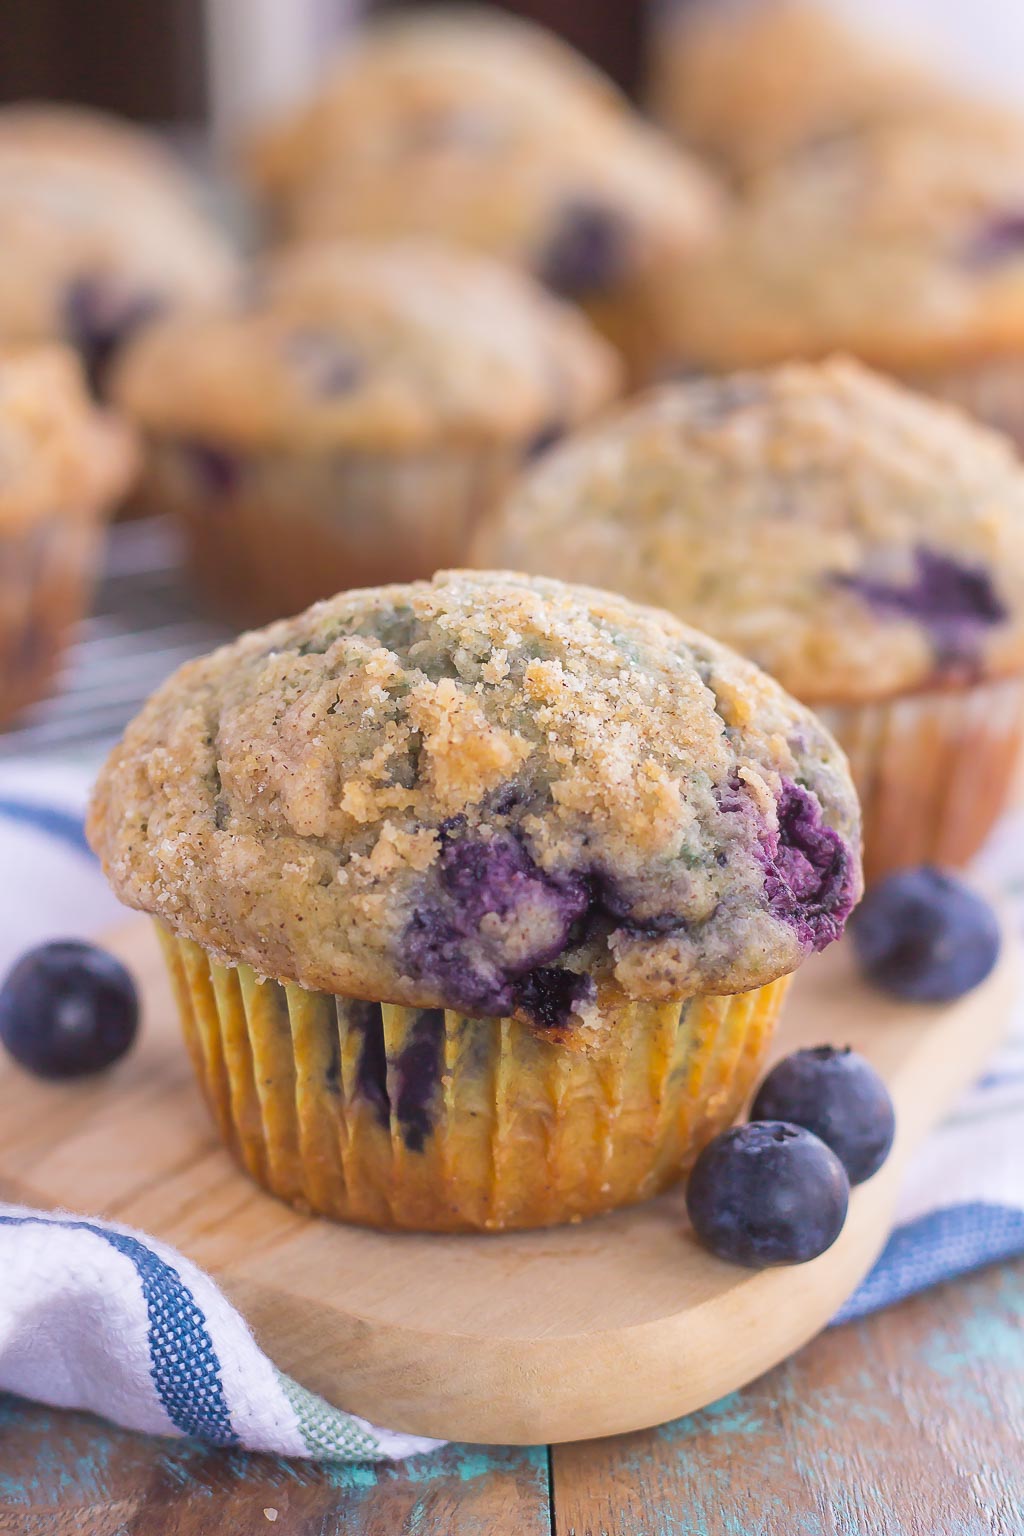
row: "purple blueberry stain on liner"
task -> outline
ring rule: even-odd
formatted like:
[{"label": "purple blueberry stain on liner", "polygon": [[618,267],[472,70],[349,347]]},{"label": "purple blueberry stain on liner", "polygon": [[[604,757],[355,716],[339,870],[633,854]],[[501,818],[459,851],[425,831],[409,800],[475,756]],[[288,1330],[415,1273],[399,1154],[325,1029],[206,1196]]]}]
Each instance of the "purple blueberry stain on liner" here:
[{"label": "purple blueberry stain on liner", "polygon": [[405,1145],[410,1152],[421,1152],[433,1128],[432,1105],[442,1076],[444,1033],[444,1012],[440,1009],[420,1010],[412,1028],[409,1039],[394,1063],[395,1093],[395,1115]]},{"label": "purple blueberry stain on liner", "polygon": [[976,664],[979,638],[984,631],[1005,621],[1009,615],[996,591],[990,574],[983,566],[969,566],[921,545],[914,552],[914,575],[903,583],[869,575],[835,575],[835,583],[864,599],[880,613],[917,621],[927,632],[940,667]]},{"label": "purple blueberry stain on liner", "polygon": [[387,1060],[385,1048],[381,1007],[378,1003],[350,1000],[346,1004],[348,1027],[361,1035],[361,1045],[356,1069],[355,1084],[356,1093],[373,1108],[379,1123],[386,1128],[390,1124],[391,1110],[387,1078]]}]

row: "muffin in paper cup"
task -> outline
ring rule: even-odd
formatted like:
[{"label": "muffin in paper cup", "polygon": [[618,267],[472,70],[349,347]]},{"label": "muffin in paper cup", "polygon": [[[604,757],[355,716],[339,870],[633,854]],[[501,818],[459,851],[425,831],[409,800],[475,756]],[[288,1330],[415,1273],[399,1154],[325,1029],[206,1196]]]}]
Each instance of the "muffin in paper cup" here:
[{"label": "muffin in paper cup", "polygon": [[153,697],[104,767],[89,814],[89,835],[119,896],[156,918],[194,1067],[222,1139],[257,1183],[304,1210],[383,1228],[486,1231],[564,1223],[649,1197],[682,1176],[703,1144],[741,1107],[762,1061],[792,971],[837,937],[861,890],[859,811],[840,750],[814,718],[748,662],[668,616],[605,593],[504,573],[448,572],[422,583],[347,593],[186,666]]},{"label": "muffin in paper cup", "polygon": [[962,865],[978,851],[1009,800],[1024,722],[1024,470],[1007,442],[952,409],[914,394],[846,360],[665,385],[550,455],[481,529],[473,552],[480,561],[616,585],[632,599],[661,604],[745,652],[818,712],[846,752],[864,811],[865,867],[869,879],[922,861]]},{"label": "muffin in paper cup", "polygon": [[653,342],[647,298],[653,274],[674,267],[713,237],[726,203],[711,172],[635,113],[617,88],[579,55],[536,26],[480,8],[443,7],[383,19],[361,29],[306,101],[254,133],[247,157],[248,179],[284,240],[438,238],[490,255],[529,274],[582,308],[634,367],[647,357]]},{"label": "muffin in paper cup", "polygon": [[92,587],[104,522],[131,479],[135,462],[132,438],[125,428],[91,405],[77,360],[68,350],[53,346],[0,355],[0,724],[46,695],[57,672],[73,625],[84,615]]},{"label": "muffin in paper cup", "polygon": [[160,930],[185,1035],[201,1086],[222,1138],[245,1169],[275,1195],[311,1212],[370,1226],[445,1231],[539,1227],[587,1217],[650,1197],[677,1180],[707,1139],[730,1123],[749,1094],[774,1028],[789,978],[732,997],[706,995],[668,1004],[620,1002],[603,1010],[604,1039],[586,1055],[544,1038],[514,1018],[478,1019],[449,1010],[369,1003],[256,977],[250,967],[225,968],[195,943]]},{"label": "muffin in paper cup", "polygon": [[267,621],[348,587],[423,577],[463,559],[477,520],[499,499],[528,458],[602,407],[618,389],[618,360],[582,317],[521,276],[482,258],[425,243],[323,245],[278,259],[229,305],[154,325],[129,350],[114,380],[115,397],[147,439],[147,499],[153,509],[169,509],[181,521],[194,580],[215,610],[241,624]]}]

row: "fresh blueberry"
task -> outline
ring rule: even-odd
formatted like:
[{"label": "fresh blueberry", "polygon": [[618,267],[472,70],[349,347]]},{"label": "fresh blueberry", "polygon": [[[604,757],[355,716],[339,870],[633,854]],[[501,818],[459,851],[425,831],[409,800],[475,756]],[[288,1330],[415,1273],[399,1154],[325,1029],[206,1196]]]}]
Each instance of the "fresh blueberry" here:
[{"label": "fresh blueberry", "polygon": [[807,1262],[828,1250],[842,1230],[848,1207],[849,1183],[840,1159],[815,1135],[799,1126],[780,1121],[763,1121],[735,1127],[719,1135],[705,1147],[692,1170],[687,1190],[687,1210],[698,1239],[718,1257],[752,1268]]},{"label": "fresh blueberry", "polygon": [[20,1066],[51,1080],[73,1078],[104,1070],[126,1053],[136,1036],[139,1014],[138,994],[130,973],[114,956],[93,945],[76,940],[47,943],[27,952],[10,972],[0,992],[0,1039]]},{"label": "fresh blueberry", "polygon": [[927,865],[893,874],[869,891],[853,916],[850,927],[856,954],[867,977],[880,989],[908,1002],[938,1003],[956,1000],[980,984],[991,973],[999,954],[1000,936],[997,918],[987,902],[952,874]]},{"label": "fresh blueberry", "polygon": [[891,1147],[896,1126],[893,1105],[884,1081],[865,1058],[848,1048],[824,1046],[796,1051],[778,1063],[766,1077],[751,1106],[752,1121],[786,1121],[812,1132],[834,1152],[844,1166],[851,1185],[865,1181],[881,1167]]}]

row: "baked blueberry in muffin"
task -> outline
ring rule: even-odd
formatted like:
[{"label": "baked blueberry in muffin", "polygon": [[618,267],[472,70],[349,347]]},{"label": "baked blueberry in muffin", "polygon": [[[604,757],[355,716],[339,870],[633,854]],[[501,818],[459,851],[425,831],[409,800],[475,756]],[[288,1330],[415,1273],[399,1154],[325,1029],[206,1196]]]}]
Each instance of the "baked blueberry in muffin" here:
[{"label": "baked blueberry in muffin", "polygon": [[226,292],[236,273],[230,245],[199,208],[194,186],[171,154],[141,132],[83,108],[19,105],[0,110],[0,342],[13,344],[64,339],[78,349],[93,387],[102,390],[116,353],[143,323],[162,311],[215,299]]}]

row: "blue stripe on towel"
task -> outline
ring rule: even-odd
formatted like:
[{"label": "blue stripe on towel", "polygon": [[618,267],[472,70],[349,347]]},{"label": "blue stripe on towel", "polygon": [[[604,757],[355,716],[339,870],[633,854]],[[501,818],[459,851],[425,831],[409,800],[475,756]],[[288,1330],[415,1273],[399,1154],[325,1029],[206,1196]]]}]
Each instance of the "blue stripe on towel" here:
[{"label": "blue stripe on towel", "polygon": [[37,830],[72,847],[78,852],[93,857],[85,836],[83,819],[75,814],[33,802],[0,797],[0,816]]},{"label": "blue stripe on towel", "polygon": [[83,1221],[0,1215],[0,1223],[7,1225],[36,1224],[89,1232],[103,1239],[133,1262],[139,1275],[147,1308],[150,1372],[159,1398],[172,1423],[184,1434],[197,1436],[217,1445],[234,1445],[240,1443],[232,1428],[217,1356],[202,1312],[175,1269],[135,1238]]},{"label": "blue stripe on towel", "polygon": [[832,1321],[839,1323],[861,1317],[947,1279],[980,1267],[988,1263],[1015,1256],[1024,1250],[1024,1209],[978,1201],[965,1203],[934,1211],[896,1228],[871,1273]]}]

